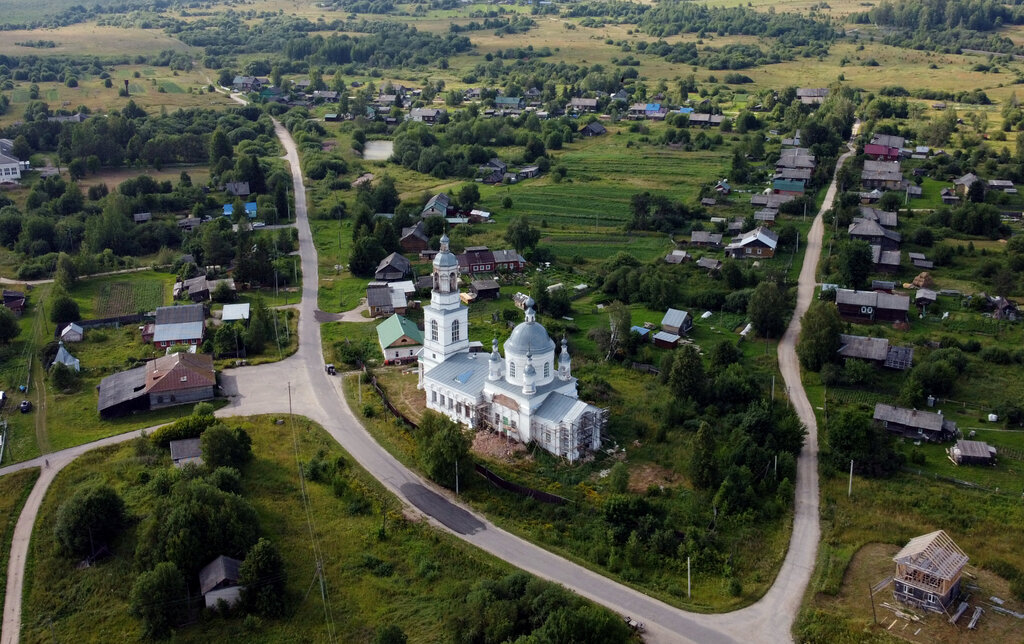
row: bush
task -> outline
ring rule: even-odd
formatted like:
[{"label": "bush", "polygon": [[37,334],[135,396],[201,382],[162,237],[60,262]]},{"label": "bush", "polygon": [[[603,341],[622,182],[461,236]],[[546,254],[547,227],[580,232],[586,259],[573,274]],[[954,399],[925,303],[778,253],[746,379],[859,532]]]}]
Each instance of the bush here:
[{"label": "bush", "polygon": [[212,414],[206,415],[194,415],[180,419],[156,430],[150,436],[150,440],[155,444],[167,447],[170,441],[199,437],[209,427],[217,421]]},{"label": "bush", "polygon": [[265,617],[279,617],[284,614],[287,604],[286,582],[287,574],[282,557],[273,543],[261,537],[247,554],[240,570],[240,581],[244,588],[242,594],[242,602],[249,610]]},{"label": "bush", "polygon": [[171,562],[161,562],[152,571],[143,572],[136,580],[132,588],[129,601],[131,614],[142,620],[144,635],[151,638],[162,638],[169,635],[172,627],[177,625],[183,617],[186,606],[181,600],[186,594],[186,584],[182,574]]},{"label": "bush", "polygon": [[222,467],[239,468],[251,459],[251,439],[245,430],[238,427],[230,429],[222,424],[218,424],[207,428],[202,434],[200,438],[204,463],[209,467],[214,468]]}]

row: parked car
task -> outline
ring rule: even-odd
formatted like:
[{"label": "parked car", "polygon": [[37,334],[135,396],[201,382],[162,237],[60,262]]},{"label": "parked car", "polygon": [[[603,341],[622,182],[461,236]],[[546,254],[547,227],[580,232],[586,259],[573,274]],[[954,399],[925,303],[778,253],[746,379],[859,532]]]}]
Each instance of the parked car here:
[{"label": "parked car", "polygon": [[252,228],[255,229],[263,228],[266,226],[265,222],[255,222],[252,224]]},{"label": "parked car", "polygon": [[325,365],[325,370],[328,375],[336,375],[336,369],[334,364],[330,363]]},{"label": "parked car", "polygon": [[22,400],[19,406],[20,412],[25,413],[31,411],[32,405],[30,401],[26,400]]}]

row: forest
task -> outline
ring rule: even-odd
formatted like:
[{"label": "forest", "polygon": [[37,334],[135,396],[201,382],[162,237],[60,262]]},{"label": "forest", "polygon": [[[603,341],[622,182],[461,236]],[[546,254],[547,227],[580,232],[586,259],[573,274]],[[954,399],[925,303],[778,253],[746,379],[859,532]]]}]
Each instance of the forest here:
[{"label": "forest", "polygon": [[913,0],[897,3],[886,0],[866,12],[851,15],[850,20],[857,24],[871,24],[889,29],[882,39],[883,43],[895,46],[957,53],[966,48],[1005,54],[1018,53],[1024,51],[1009,38],[997,33],[1002,26],[1024,24],[1024,7],[1010,5],[987,0]]}]

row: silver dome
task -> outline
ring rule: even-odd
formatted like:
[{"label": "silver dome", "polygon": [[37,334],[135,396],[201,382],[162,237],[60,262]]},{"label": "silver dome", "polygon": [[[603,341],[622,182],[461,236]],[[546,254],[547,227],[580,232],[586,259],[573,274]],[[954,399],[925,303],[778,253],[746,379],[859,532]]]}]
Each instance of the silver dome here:
[{"label": "silver dome", "polygon": [[536,355],[554,351],[555,344],[551,339],[543,325],[535,321],[527,321],[517,325],[504,345],[506,356],[510,353],[524,355],[531,352]]},{"label": "silver dome", "polygon": [[456,256],[449,251],[449,238],[445,233],[440,240],[440,249],[433,261],[434,268],[444,269],[453,268],[458,266],[458,261]]}]

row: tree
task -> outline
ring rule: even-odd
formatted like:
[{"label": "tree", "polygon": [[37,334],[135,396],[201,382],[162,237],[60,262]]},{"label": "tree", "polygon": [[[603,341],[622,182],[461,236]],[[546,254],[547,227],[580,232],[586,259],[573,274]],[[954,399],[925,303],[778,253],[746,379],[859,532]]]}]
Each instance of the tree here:
[{"label": "tree", "polygon": [[80,314],[78,304],[68,295],[62,291],[58,291],[51,303],[50,307],[50,320],[58,326],[62,326],[80,319]]},{"label": "tree", "polygon": [[242,598],[243,605],[249,610],[260,615],[273,618],[282,616],[285,612],[287,595],[286,589],[287,573],[282,557],[274,544],[265,538],[260,538],[247,554],[240,569],[240,583],[243,587]]},{"label": "tree", "polygon": [[690,470],[693,484],[700,489],[715,489],[719,484],[718,479],[717,464],[715,455],[716,449],[716,441],[714,433],[709,424],[705,422],[701,422],[694,442],[691,455]]},{"label": "tree", "polygon": [[221,424],[207,428],[200,438],[203,462],[212,469],[221,466],[232,467],[238,469],[251,459],[251,439],[243,428],[237,427],[233,430]]},{"label": "tree", "polygon": [[849,466],[849,461],[853,459],[855,472],[872,477],[882,477],[891,475],[898,471],[903,462],[903,455],[893,449],[893,437],[888,431],[875,425],[866,412],[849,409],[845,409],[830,417],[826,430],[827,448],[823,456],[826,463],[837,471],[845,471]]},{"label": "tree", "polygon": [[0,306],[0,345],[7,345],[17,337],[20,333],[21,329],[14,314],[7,307]]},{"label": "tree", "polygon": [[967,200],[973,203],[983,203],[985,199],[985,186],[983,182],[979,180],[975,180],[969,187],[967,193]]},{"label": "tree", "polygon": [[818,300],[812,303],[802,320],[801,330],[796,349],[801,365],[806,369],[817,372],[827,363],[835,360],[840,346],[840,334],[843,329],[843,323],[835,306],[830,303]]},{"label": "tree", "polygon": [[463,209],[473,209],[480,200],[480,194],[479,189],[475,183],[471,183],[463,186],[460,190],[458,196],[458,202]]},{"label": "tree", "polygon": [[429,478],[442,485],[454,489],[456,481],[456,470],[461,482],[468,481],[472,470],[472,460],[469,454],[471,441],[468,435],[458,424],[447,417],[432,411],[426,411],[419,428],[415,435],[419,461]]},{"label": "tree", "polygon": [[718,342],[712,350],[710,360],[712,368],[717,371],[725,368],[732,364],[739,362],[742,358],[742,354],[737,346],[731,340],[723,339]]},{"label": "tree", "polygon": [[385,257],[386,253],[383,247],[377,239],[370,234],[357,240],[354,245],[349,261],[349,269],[352,274],[358,277],[368,277],[372,276],[381,259]]},{"label": "tree", "polygon": [[868,277],[873,269],[873,261],[871,247],[863,240],[848,240],[841,245],[838,255],[838,268],[840,275],[848,287],[855,289],[862,288],[866,283]]},{"label": "tree", "polygon": [[66,291],[71,289],[77,278],[77,271],[70,256],[62,252],[58,257],[54,277],[54,281],[57,286]]},{"label": "tree", "polygon": [[80,488],[58,507],[54,531],[55,538],[62,552],[67,555],[77,557],[93,555],[103,546],[119,534],[125,523],[126,518],[124,503],[110,485],[94,485]]},{"label": "tree", "polygon": [[169,562],[161,562],[152,570],[145,572],[138,576],[131,590],[129,601],[129,613],[142,621],[144,635],[151,638],[163,638],[168,636],[172,628],[182,621],[187,605],[187,592],[184,577],[174,564]]},{"label": "tree", "polygon": [[676,350],[671,369],[668,376],[669,385],[678,396],[691,399],[697,402],[703,401],[703,395],[706,385],[706,378],[703,361],[696,347],[691,343]]},{"label": "tree", "polygon": [[510,223],[504,237],[507,242],[513,246],[517,252],[521,253],[528,248],[535,248],[540,239],[540,231],[530,226],[527,217],[516,216]]},{"label": "tree", "polygon": [[211,165],[215,165],[223,158],[231,159],[233,155],[233,148],[227,135],[221,128],[217,128],[211,135],[209,150],[209,161]]},{"label": "tree", "polygon": [[748,304],[748,314],[754,329],[760,337],[771,338],[780,336],[785,328],[785,317],[787,309],[786,297],[775,282],[761,282],[755,289]]}]

